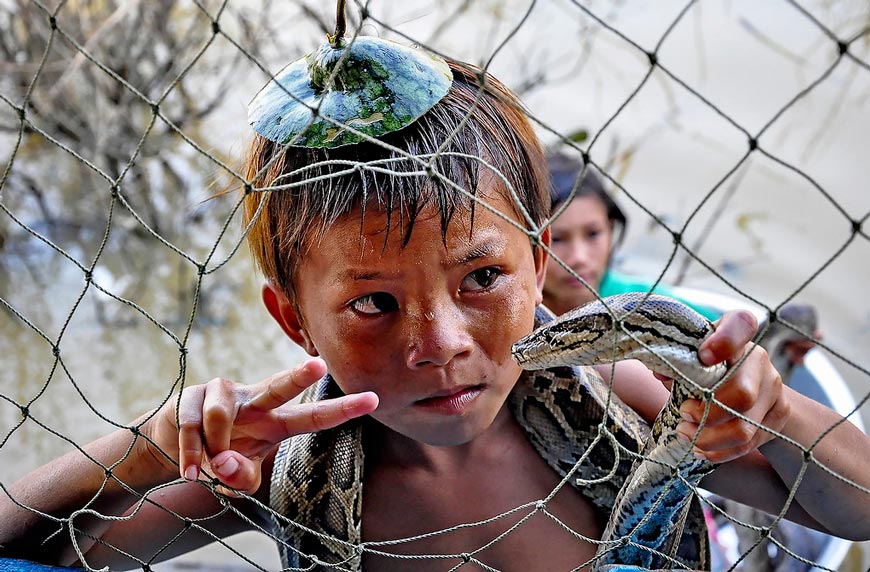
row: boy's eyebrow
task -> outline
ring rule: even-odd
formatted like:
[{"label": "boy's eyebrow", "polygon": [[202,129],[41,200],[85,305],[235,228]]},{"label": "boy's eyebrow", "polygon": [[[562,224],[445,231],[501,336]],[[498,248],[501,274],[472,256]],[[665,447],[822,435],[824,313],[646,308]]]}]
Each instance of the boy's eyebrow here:
[{"label": "boy's eyebrow", "polygon": [[[471,263],[481,258],[494,257],[499,256],[504,250],[504,243],[496,237],[485,237],[472,246],[468,251],[458,256],[449,258],[447,261],[448,266],[459,266]],[[372,280],[377,280],[389,277],[389,273],[375,270],[357,268],[353,268],[342,271],[337,279],[342,280],[363,281]]]},{"label": "boy's eyebrow", "polygon": [[382,272],[374,271],[351,269],[343,272],[339,278],[341,280],[350,280],[357,281],[374,280],[382,278],[384,275]]},{"label": "boy's eyebrow", "polygon": [[453,265],[463,265],[473,262],[478,259],[497,256],[502,253],[504,249],[502,242],[493,237],[487,237],[473,246],[473,248],[463,255],[456,258],[451,261]]}]

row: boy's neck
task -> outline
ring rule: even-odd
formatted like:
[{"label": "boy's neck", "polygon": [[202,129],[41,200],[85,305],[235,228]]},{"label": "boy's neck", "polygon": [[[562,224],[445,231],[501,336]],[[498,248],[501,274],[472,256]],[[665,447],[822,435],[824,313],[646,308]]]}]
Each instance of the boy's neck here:
[{"label": "boy's neck", "polygon": [[517,433],[522,431],[505,403],[487,430],[468,442],[460,445],[450,446],[431,445],[414,440],[373,421],[367,436],[367,442],[374,445],[365,449],[367,463],[374,463],[412,470],[419,470],[435,474],[443,473],[455,474],[456,469],[470,463],[480,463],[489,457],[500,456],[504,448],[515,446]]}]

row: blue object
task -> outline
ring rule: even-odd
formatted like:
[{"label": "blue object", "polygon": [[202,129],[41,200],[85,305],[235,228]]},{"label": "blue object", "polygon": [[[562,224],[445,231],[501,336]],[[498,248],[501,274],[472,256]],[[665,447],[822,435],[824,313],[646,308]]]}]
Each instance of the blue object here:
[{"label": "blue object", "polygon": [[85,570],[81,568],[58,567],[42,564],[26,560],[6,558],[0,558],[0,572],[52,572],[65,571],[82,572]]}]

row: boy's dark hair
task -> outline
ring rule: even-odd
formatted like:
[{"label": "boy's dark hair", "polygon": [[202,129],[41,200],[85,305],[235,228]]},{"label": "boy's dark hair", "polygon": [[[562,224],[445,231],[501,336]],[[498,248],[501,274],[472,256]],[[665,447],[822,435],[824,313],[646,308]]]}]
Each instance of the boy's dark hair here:
[{"label": "boy's dark hair", "polygon": [[[551,211],[555,212],[558,207],[568,200],[573,189],[583,168],[583,163],[581,159],[562,152],[549,152],[546,156],[546,160],[551,179]],[[615,245],[621,245],[628,222],[625,214],[605,189],[600,177],[594,173],[591,167],[586,170],[585,175],[572,200],[580,197],[589,196],[597,198],[604,205],[608,219],[614,227]]]},{"label": "boy's dark hair", "polygon": [[[369,141],[331,149],[289,147],[283,152],[283,146],[255,134],[243,173],[256,189],[244,198],[244,224],[252,224],[247,237],[252,254],[264,275],[295,302],[294,280],[300,257],[317,242],[338,218],[356,208],[386,212],[389,228],[397,224],[407,243],[417,215],[428,205],[440,211],[443,234],[457,208],[474,208],[474,202],[455,187],[425,173],[423,164],[407,155],[422,157],[425,162],[438,152],[433,168],[454,184],[484,199],[477,186],[482,176],[493,177],[477,157],[498,169],[517,193],[521,203],[537,227],[544,223],[549,213],[548,177],[541,147],[517,97],[493,77],[469,65],[449,62],[455,78],[448,94],[420,119],[400,130],[381,137],[379,141],[393,149]],[[512,200],[504,184],[498,183],[505,197]],[[293,185],[279,190],[258,191],[281,185]]]}]

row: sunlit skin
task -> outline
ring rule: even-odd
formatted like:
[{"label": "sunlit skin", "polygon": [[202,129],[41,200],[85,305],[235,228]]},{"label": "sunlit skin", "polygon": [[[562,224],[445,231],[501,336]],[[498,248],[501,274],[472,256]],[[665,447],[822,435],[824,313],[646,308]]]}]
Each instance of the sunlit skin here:
[{"label": "sunlit skin", "polygon": [[[511,343],[532,330],[535,305],[540,302],[544,257],[540,249],[534,253],[524,232],[481,207],[477,209],[472,230],[469,216],[463,211],[452,220],[444,242],[437,212],[424,212],[416,222],[409,244],[402,246],[402,233],[396,222],[385,243],[386,214],[369,209],[361,228],[357,212],[338,221],[301,263],[297,275],[298,317],[288,305],[270,310],[311,356],[322,356],[345,393],[375,392],[380,402],[372,416],[391,430],[418,443],[433,445],[459,445],[476,437],[492,423],[521,372],[510,354]],[[508,200],[493,192],[489,203],[503,212],[513,212]]]},{"label": "sunlit skin", "polygon": [[[404,245],[399,227],[393,227],[385,245],[386,215],[368,210],[361,229],[358,212],[337,222],[301,264],[297,276],[298,312],[272,290],[267,292],[267,307],[289,334],[311,354],[323,357],[340,387],[347,393],[375,392],[380,404],[370,415],[382,425],[368,430],[363,528],[366,541],[387,540],[450,528],[460,523],[484,520],[551,494],[560,479],[530,445],[505,403],[521,372],[509,353],[512,343],[532,330],[535,305],[540,304],[545,260],[542,249],[532,250],[527,234],[483,208],[477,208],[472,228],[469,213],[458,212],[443,239],[438,213],[425,211],[417,218],[409,244]],[[512,542],[499,544],[476,556],[493,567],[571,569],[592,557],[595,546],[578,541],[550,519],[537,514],[512,535]],[[520,520],[522,512],[486,525],[383,549],[405,554],[458,553],[485,544]],[[599,538],[603,525],[590,504],[569,486],[551,499],[548,509],[583,535]],[[443,570],[439,560],[408,562],[366,554],[363,568],[385,570]],[[491,191],[487,202],[503,213],[513,212],[507,199]],[[510,481],[493,488],[493,475],[513,473]],[[545,559],[536,552],[544,545],[553,548]]]},{"label": "sunlit skin", "polygon": [[608,267],[611,251],[613,224],[608,218],[605,205],[595,196],[584,196],[573,199],[551,226],[551,248],[554,255],[587,282],[587,286],[554,260],[548,264],[544,294],[544,303],[557,314],[561,314],[575,307],[596,299],[589,287],[598,289]]}]

